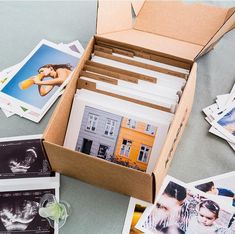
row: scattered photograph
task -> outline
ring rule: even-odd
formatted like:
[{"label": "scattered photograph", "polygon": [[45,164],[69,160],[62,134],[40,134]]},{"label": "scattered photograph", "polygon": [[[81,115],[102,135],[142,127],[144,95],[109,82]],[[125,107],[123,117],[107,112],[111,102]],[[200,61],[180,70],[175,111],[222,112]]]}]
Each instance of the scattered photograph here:
[{"label": "scattered photograph", "polygon": [[152,204],[132,197],[131,196],[127,212],[123,229],[122,233],[125,234],[129,233],[130,234],[139,234],[143,233],[142,231],[138,230],[135,226],[139,220],[146,208],[152,205]]},{"label": "scattered photograph", "polygon": [[1,96],[5,96],[14,102],[28,109],[34,110],[37,112],[42,113],[47,106],[51,104],[50,101],[54,95],[57,95],[67,83],[80,58],[79,54],[71,51],[65,50],[53,43],[45,40],[42,40],[24,61],[22,62],[20,67],[10,75],[9,79],[5,82],[1,88]]},{"label": "scattered photograph", "polygon": [[168,176],[165,180],[158,196],[156,200],[156,204],[146,209],[136,226],[140,230],[147,233],[174,233],[179,234],[183,233],[190,234],[197,234],[222,233],[231,234],[235,232],[234,209],[216,199],[212,199],[204,193],[173,178]]},{"label": "scattered photograph", "polygon": [[231,204],[234,208],[235,206],[235,182],[234,184],[235,178],[235,171],[228,173],[212,177],[190,183],[191,186],[192,184],[196,188],[203,192],[221,197],[222,198],[231,198]]},{"label": "scattered photograph", "polygon": [[222,126],[230,133],[234,136],[235,136],[235,106],[233,109],[228,112],[225,116],[218,121],[218,124]]},{"label": "scattered photograph", "polygon": [[40,189],[38,190],[11,191],[4,192],[0,192],[0,233],[9,234],[15,233],[20,234],[30,233],[31,234],[41,234],[39,233],[48,234],[52,234],[56,233],[52,227],[51,228],[47,220],[39,215],[39,206],[40,200],[44,194],[55,194],[56,193],[55,189]]},{"label": "scattered photograph", "polygon": [[68,44],[67,44],[71,50],[78,53],[83,54],[84,50],[83,46],[82,45],[78,40],[72,42]]},{"label": "scattered photograph", "polygon": [[146,171],[157,131],[157,128],[151,124],[145,123],[108,112],[92,107],[86,106],[84,112],[79,133],[75,150],[87,154],[101,158],[125,166],[142,171]]},{"label": "scattered photograph", "polygon": [[212,125],[215,127],[225,135],[234,143],[235,143],[235,107],[234,103],[231,107],[224,112],[223,112],[222,116],[219,116],[216,120],[212,122]]},{"label": "scattered photograph", "polygon": [[0,179],[24,178],[37,177],[47,177],[52,175],[52,173],[45,153],[43,148],[42,143],[40,138],[34,140],[35,136],[30,136],[33,138],[27,137],[29,139],[24,139],[24,137],[12,138],[14,137],[6,138],[0,138],[0,153],[1,151],[0,158],[1,162],[0,167]]}]

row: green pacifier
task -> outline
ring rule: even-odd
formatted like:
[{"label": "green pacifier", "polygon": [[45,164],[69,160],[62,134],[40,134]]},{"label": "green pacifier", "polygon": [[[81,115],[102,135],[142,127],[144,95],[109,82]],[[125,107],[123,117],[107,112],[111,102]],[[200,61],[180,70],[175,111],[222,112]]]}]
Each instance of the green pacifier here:
[{"label": "green pacifier", "polygon": [[53,194],[46,194],[41,198],[39,206],[39,215],[42,217],[47,219],[49,223],[52,228],[55,228],[55,225],[58,225],[58,228],[61,228],[65,223],[68,217],[71,213],[71,209],[69,204],[67,202],[63,201],[58,202]]}]

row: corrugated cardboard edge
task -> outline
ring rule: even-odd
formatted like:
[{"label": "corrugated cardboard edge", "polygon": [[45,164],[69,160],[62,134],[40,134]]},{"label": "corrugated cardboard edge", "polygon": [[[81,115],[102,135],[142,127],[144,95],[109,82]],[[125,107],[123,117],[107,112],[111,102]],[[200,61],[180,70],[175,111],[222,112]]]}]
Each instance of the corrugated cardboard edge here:
[{"label": "corrugated cardboard edge", "polygon": [[125,1],[105,0],[100,0],[98,1],[97,22],[97,34],[104,34],[104,33],[120,31],[130,29],[132,28],[132,19],[131,8],[131,4],[130,0]]},{"label": "corrugated cardboard edge", "polygon": [[221,27],[210,40],[202,49],[195,58],[195,60],[197,59],[211,50],[215,45],[223,36],[225,34],[229,31],[235,28],[235,9],[231,9],[231,10],[228,15],[229,15],[229,17]]},{"label": "corrugated cardboard edge", "polygon": [[156,188],[156,196],[160,188],[163,180],[167,172],[178,144],[182,135],[190,114],[192,107],[194,97],[196,81],[197,65],[198,64],[194,63],[190,74],[180,102],[176,113],[170,128],[168,134],[157,163],[154,170],[153,175],[155,177],[156,185],[155,190]]}]

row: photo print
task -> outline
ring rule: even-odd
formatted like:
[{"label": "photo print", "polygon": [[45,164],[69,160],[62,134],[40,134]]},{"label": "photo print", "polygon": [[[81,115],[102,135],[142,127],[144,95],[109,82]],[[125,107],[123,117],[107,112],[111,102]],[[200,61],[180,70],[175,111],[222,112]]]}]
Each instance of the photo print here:
[{"label": "photo print", "polygon": [[[39,113],[43,113],[52,103],[53,97],[57,96],[68,82],[81,56],[81,55],[68,49],[64,49],[54,43],[44,40],[42,40],[35,48],[22,62],[18,68],[11,73],[8,79],[1,87],[0,95],[16,105],[22,106],[28,110],[33,110]],[[0,103],[1,108],[8,107],[4,103]],[[21,113],[16,113],[20,115]]]},{"label": "photo print", "polygon": [[86,106],[84,112],[79,133],[75,150],[84,153],[94,156],[122,165],[143,171],[146,171],[151,152],[153,146],[157,128],[153,125],[125,117],[95,108]]},{"label": "photo print", "polygon": [[55,194],[55,189],[42,189],[38,190],[34,190],[14,191],[0,192],[0,233],[9,234],[15,233],[20,234],[27,233],[34,234],[41,234],[39,233],[48,234],[54,234],[55,232],[53,228],[49,224],[47,220],[39,215],[39,205],[41,197],[45,194]]},{"label": "photo print", "polygon": [[212,125],[216,128],[223,134],[233,143],[235,143],[235,105],[233,102],[232,106],[225,111],[223,112],[222,117],[220,114],[218,118],[212,122]]},{"label": "photo print", "polygon": [[[235,178],[235,171],[228,173],[212,177],[190,183],[190,184],[198,189],[203,192],[217,196],[219,196],[221,198],[230,198],[230,203],[235,209],[235,182],[234,184]],[[227,201],[229,199],[226,199],[226,203]]]},{"label": "photo print", "polygon": [[170,123],[174,115],[163,111],[116,98],[88,90],[82,89],[76,92],[74,99],[69,122],[65,138],[64,145],[67,148],[109,161],[127,167],[149,173],[152,173],[157,161],[166,138]]},{"label": "photo print", "polygon": [[140,220],[137,224],[136,228],[147,233],[175,233],[179,234],[183,233],[188,234],[204,234],[221,233],[232,234],[235,230],[235,225],[233,217],[234,209],[224,203],[221,203],[220,200],[213,199],[200,191],[181,182],[173,178],[168,176],[165,180],[160,192],[156,200],[156,204],[146,209]]},{"label": "photo print", "polygon": [[142,231],[138,230],[135,226],[139,220],[146,208],[152,205],[152,204],[135,198],[131,197],[129,203],[124,225],[122,232],[122,234],[128,234],[126,233],[133,234],[139,234],[143,233]]},{"label": "photo print", "polygon": [[36,136],[31,136],[32,138],[31,140],[29,135],[26,139],[23,137],[0,138],[0,153],[1,151],[0,158],[1,162],[0,167],[0,179],[24,178],[37,177],[46,177],[54,175],[51,171],[49,164],[42,145],[41,139]]}]

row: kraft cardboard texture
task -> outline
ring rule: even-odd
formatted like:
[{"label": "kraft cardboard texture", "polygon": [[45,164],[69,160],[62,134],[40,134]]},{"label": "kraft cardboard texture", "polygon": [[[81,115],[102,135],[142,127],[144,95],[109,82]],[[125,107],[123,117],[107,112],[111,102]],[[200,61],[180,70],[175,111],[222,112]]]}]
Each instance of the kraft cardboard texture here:
[{"label": "kraft cardboard texture", "polygon": [[154,170],[155,179],[156,183],[156,187],[155,188],[158,192],[161,186],[161,182],[164,178],[167,173],[177,147],[177,146],[184,131],[184,129],[188,121],[189,115],[190,115],[194,97],[196,81],[197,69],[197,65],[198,64],[194,63],[192,69],[182,96],[181,100],[174,118],[168,133],[168,135],[162,150],[161,154]]},{"label": "kraft cardboard texture", "polygon": [[146,48],[152,50],[157,51],[175,56],[186,59],[191,60],[193,60],[197,55],[203,48],[203,46],[199,45],[192,44],[188,42],[178,40],[146,32],[132,29],[128,30],[110,33],[99,35],[105,38],[122,42]]},{"label": "kraft cardboard texture", "polygon": [[[190,60],[175,56],[162,52],[157,51],[156,53],[156,50],[151,50],[145,47],[141,47],[136,45],[130,44],[126,44],[129,46],[123,46],[126,45],[117,40],[108,39],[104,38],[106,37],[96,36],[97,40],[97,44],[101,46],[108,46],[108,43],[112,43],[114,45],[118,46],[118,48],[122,48],[122,50],[128,50],[131,55],[129,56],[134,56],[134,55],[149,59],[156,61],[160,61],[163,63],[169,64],[169,65],[181,67],[186,69],[190,69],[192,64],[191,65],[192,60]],[[98,39],[102,39],[102,41],[100,40]]]},{"label": "kraft cardboard texture", "polygon": [[[153,175],[138,171],[86,155],[82,153],[67,149],[63,147],[63,143],[69,118],[69,114],[76,88],[85,88],[99,92],[94,83],[85,81],[83,82],[79,80],[79,76],[83,68],[92,62],[86,60],[89,59],[95,44],[104,42],[128,48],[129,45],[120,43],[98,37],[94,39],[91,39],[87,48],[74,74],[70,83],[62,97],[49,123],[44,135],[44,144],[52,169],[66,175],[71,176],[86,182],[114,191],[133,196],[146,201],[153,202],[162,180],[167,171],[169,164],[165,164],[166,157],[169,153],[173,154],[175,151],[171,152],[171,148],[175,149],[183,131],[182,122],[185,125],[187,118],[185,117],[185,113],[189,116],[193,98],[193,91],[195,87],[196,64],[194,65],[193,72],[189,77],[189,81],[184,90],[180,105],[169,132],[166,143],[164,147],[163,152],[159,157],[159,161],[153,173],[158,173]],[[140,48],[132,46],[133,51],[144,50]],[[176,58],[168,57],[169,63]],[[102,93],[114,96],[113,94],[102,91]],[[193,62],[187,62],[189,67]],[[181,132],[177,132],[179,128]],[[176,137],[178,141],[174,141]],[[174,155],[170,155],[171,159]],[[141,79],[144,77],[138,77]],[[187,114],[185,111],[187,109]]]},{"label": "kraft cardboard texture", "polygon": [[183,41],[189,42],[193,44],[201,45],[205,45],[216,32],[220,28],[224,22],[227,14],[228,9],[224,8],[216,7],[203,4],[193,3],[184,3],[180,1],[174,1],[169,4],[163,1],[150,1],[146,0],[139,14],[136,19],[134,27],[135,29],[152,33]]},{"label": "kraft cardboard texture", "polygon": [[98,2],[98,8],[99,14],[97,14],[97,33],[99,34],[103,34],[112,31],[117,31],[124,30],[132,28],[132,21],[131,6],[131,2],[129,1],[116,1],[114,0],[108,1],[103,0]]},{"label": "kraft cardboard texture", "polygon": [[[235,13],[234,8],[225,8],[191,2],[175,1],[171,2],[163,1],[151,1],[149,0],[133,2],[135,1],[126,1],[126,5],[121,4],[117,10],[112,10],[112,4],[103,4],[103,0],[102,0],[99,8],[98,9],[97,33],[106,38],[113,39],[132,44],[163,52],[176,56],[191,60],[195,59],[212,49],[212,45],[218,41],[225,33],[235,27],[235,20],[233,17]],[[130,20],[128,20],[125,28],[124,23],[121,19],[118,27],[118,20],[113,22],[109,14],[106,14],[110,17],[103,18],[104,12],[113,12],[114,19],[117,14],[118,17],[130,19],[130,12],[128,15],[127,5],[132,2],[132,6],[137,16],[131,28]],[[103,21],[109,20],[110,22],[108,27]],[[144,46],[143,41],[146,42]]]},{"label": "kraft cardboard texture", "polygon": [[[77,86],[77,81],[79,74],[87,59],[89,59],[94,43],[94,39],[91,39],[89,44],[82,58],[82,62],[78,66],[66,91],[60,101],[52,117],[44,134],[44,144],[52,169],[66,175],[74,177],[84,181],[107,189],[125,194],[130,196],[134,194],[141,199],[151,202],[153,201],[153,178],[151,175],[124,167],[102,160],[67,149],[63,147],[63,143],[69,118],[69,113]],[[125,175],[125,183],[123,180],[123,175]]]},{"label": "kraft cardboard texture", "polygon": [[197,58],[206,53],[207,51],[208,53],[208,48],[209,48],[218,42],[219,39],[227,32],[231,30],[235,27],[235,9],[232,9],[232,10],[229,15],[229,19],[228,17],[226,21],[223,26],[224,27],[221,27],[211,39],[197,56],[196,58]]},{"label": "kraft cardboard texture", "polygon": [[44,145],[50,160],[51,165],[53,170],[60,172],[62,174],[76,178],[85,182],[117,192],[127,195],[132,196],[136,194],[139,199],[146,200],[152,203],[152,197],[153,185],[152,176],[148,174],[138,171],[127,168],[116,164],[110,163],[104,160],[77,152],[70,150],[58,145],[53,144],[49,142],[45,141]]}]

